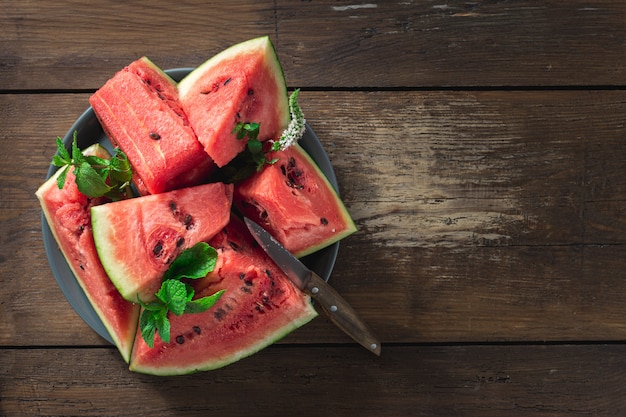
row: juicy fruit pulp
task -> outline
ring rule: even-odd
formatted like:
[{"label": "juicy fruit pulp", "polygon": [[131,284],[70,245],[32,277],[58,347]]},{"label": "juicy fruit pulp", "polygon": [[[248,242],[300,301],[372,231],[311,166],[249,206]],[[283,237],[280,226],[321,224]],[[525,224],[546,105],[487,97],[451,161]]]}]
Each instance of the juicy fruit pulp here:
[{"label": "juicy fruit pulp", "polygon": [[138,372],[162,375],[173,375],[218,368],[250,355],[274,342],[293,330],[303,325],[317,316],[309,297],[293,286],[289,280],[256,244],[241,220],[234,217],[228,225],[208,243],[218,250],[218,262],[214,271],[205,278],[191,282],[196,289],[197,298],[225,289],[224,295],[211,309],[203,313],[170,317],[172,340],[167,344],[158,338],[150,349],[139,335],[136,339],[129,367]]},{"label": "juicy fruit pulp", "polygon": [[148,59],[144,57],[135,61],[117,73],[90,97],[90,103],[104,130],[113,144],[120,147],[127,155],[135,173],[134,181],[141,194],[154,194],[203,183],[214,168],[214,164],[204,151],[191,127],[179,101],[176,83]]},{"label": "juicy fruit pulp", "polygon": [[183,250],[203,241],[207,241],[217,233],[229,222],[232,200],[233,186],[220,183],[212,183],[112,203],[91,208],[94,238],[100,259],[111,280],[125,299],[136,302],[138,297],[145,302],[153,300],[155,292],[159,289],[163,275],[171,263]]},{"label": "juicy fruit pulp", "polygon": [[233,203],[245,216],[249,217],[265,227],[283,246],[299,257],[312,253],[329,245],[356,231],[356,227],[345,207],[330,183],[315,163],[297,143],[283,151],[272,152],[267,159],[277,159],[276,163],[267,166],[260,172],[256,173],[236,186]]},{"label": "juicy fruit pulp", "polygon": [[198,138],[205,150],[219,167],[223,167],[245,148],[247,139],[238,139],[233,131],[237,123],[260,123],[258,140],[277,139],[288,124],[289,118],[288,97],[282,70],[272,44],[268,37],[262,37],[238,44],[229,48],[210,59],[186,76],[178,85],[181,103]]},{"label": "juicy fruit pulp", "polygon": [[[53,235],[79,284],[116,345],[125,361],[128,362],[133,344],[139,312],[139,306],[124,300],[108,277],[99,259],[94,243],[90,218],[90,207],[109,201],[103,198],[92,199],[79,192],[75,182],[73,168],[68,174],[63,188],[59,190],[56,180],[61,171],[52,176],[40,187],[36,193]],[[98,145],[94,145],[84,151],[84,155],[93,155],[103,158],[111,157],[106,150]]]}]

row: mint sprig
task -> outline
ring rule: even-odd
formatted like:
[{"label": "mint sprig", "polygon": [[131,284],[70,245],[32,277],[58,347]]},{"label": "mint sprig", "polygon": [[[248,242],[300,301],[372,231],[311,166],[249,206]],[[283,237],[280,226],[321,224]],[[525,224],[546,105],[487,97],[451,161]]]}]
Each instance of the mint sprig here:
[{"label": "mint sprig", "polygon": [[260,128],[260,123],[252,122],[242,123],[244,122],[238,122],[231,133],[236,134],[237,140],[241,140],[246,137],[248,138],[247,145],[247,150],[256,166],[256,170],[260,171],[265,164],[273,164],[278,160],[268,160],[266,157],[266,153],[263,149],[263,144],[258,139]]},{"label": "mint sprig", "polygon": [[56,137],[57,153],[53,158],[52,164],[62,170],[57,178],[57,187],[63,189],[70,167],[74,168],[75,181],[79,191],[90,197],[108,197],[115,201],[121,199],[128,192],[132,176],[132,170],[126,154],[118,148],[115,149],[114,154],[109,160],[93,156],[84,155],[77,145],[77,131],[74,131],[71,152],[67,150],[60,137]]},{"label": "mint sprig", "polygon": [[182,281],[182,279],[195,279],[204,277],[215,268],[217,260],[217,251],[206,243],[201,242],[183,251],[172,263],[164,275],[161,287],[156,294],[156,300],[146,303],[137,298],[144,309],[140,318],[140,328],[143,339],[150,348],[154,348],[154,340],[157,332],[164,343],[169,343],[171,326],[168,316],[170,312],[175,315],[199,313],[206,311],[216,303],[226,290],[221,290],[211,295],[193,300],[195,292],[191,285]]}]

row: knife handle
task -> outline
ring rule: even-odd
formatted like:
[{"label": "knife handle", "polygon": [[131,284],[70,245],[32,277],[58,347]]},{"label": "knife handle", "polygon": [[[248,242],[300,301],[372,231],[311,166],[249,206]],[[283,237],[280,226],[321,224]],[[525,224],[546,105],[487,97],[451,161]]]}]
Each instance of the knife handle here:
[{"label": "knife handle", "polygon": [[373,333],[367,326],[358,316],[355,310],[350,306],[346,300],[342,297],[325,281],[312,271],[311,276],[306,285],[305,291],[317,302],[332,322],[361,345],[378,356],[380,356],[381,351],[381,347],[380,343]]}]

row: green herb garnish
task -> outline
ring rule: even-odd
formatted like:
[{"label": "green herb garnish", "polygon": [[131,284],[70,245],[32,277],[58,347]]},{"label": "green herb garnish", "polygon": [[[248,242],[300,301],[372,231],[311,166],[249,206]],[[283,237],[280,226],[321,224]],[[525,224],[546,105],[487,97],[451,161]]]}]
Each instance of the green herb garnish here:
[{"label": "green herb garnish", "polygon": [[151,349],[154,345],[154,339],[157,332],[165,344],[170,342],[170,324],[168,316],[169,312],[179,316],[183,314],[201,313],[212,307],[220,298],[225,290],[221,290],[209,296],[193,300],[195,292],[192,286],[180,280],[185,279],[195,279],[204,277],[215,268],[217,257],[217,251],[206,243],[201,242],[185,250],[174,260],[164,275],[161,287],[156,294],[156,300],[146,303],[138,298],[139,302],[144,308],[140,318],[140,326],[142,337]]},{"label": "green herb garnish", "polygon": [[62,169],[57,179],[57,186],[62,190],[70,167],[74,168],[75,181],[80,192],[90,197],[108,197],[114,200],[119,200],[128,192],[133,174],[127,156],[117,147],[113,156],[109,160],[90,155],[86,157],[77,146],[77,132],[74,130],[71,153],[66,149],[61,138],[56,138],[58,153],[53,157],[52,164]]},{"label": "green herb garnish", "polygon": [[241,140],[246,137],[248,138],[247,145],[247,150],[256,166],[256,170],[260,171],[265,164],[273,164],[278,160],[267,160],[266,153],[263,149],[263,144],[258,139],[260,127],[260,123],[251,122],[248,123],[238,122],[231,133],[236,134],[237,139]]},{"label": "green herb garnish", "polygon": [[302,111],[298,103],[298,98],[300,90],[296,89],[291,95],[289,99],[289,107],[291,115],[291,121],[278,140],[273,142],[271,150],[276,151],[284,150],[301,139],[305,131],[306,125],[305,126],[306,121]]},{"label": "green herb garnish", "polygon": [[251,140],[257,140],[260,128],[260,123],[253,122],[249,123],[238,122],[231,133],[236,134],[237,139],[241,140],[247,136]]}]

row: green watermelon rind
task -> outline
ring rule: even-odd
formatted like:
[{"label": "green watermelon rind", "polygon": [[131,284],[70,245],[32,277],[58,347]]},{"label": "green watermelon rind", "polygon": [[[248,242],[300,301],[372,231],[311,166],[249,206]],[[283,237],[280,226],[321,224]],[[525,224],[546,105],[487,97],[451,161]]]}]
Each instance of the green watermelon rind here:
[{"label": "green watermelon rind", "polygon": [[134,276],[134,272],[124,267],[123,263],[110,262],[117,258],[115,251],[115,246],[110,244],[107,237],[110,231],[108,219],[111,211],[107,205],[102,205],[91,208],[91,221],[95,244],[100,258],[107,274],[111,277],[111,280],[124,299],[130,300],[137,295],[139,289],[131,277]]},{"label": "green watermelon rind", "polygon": [[[80,287],[117,348],[125,362],[129,363],[134,338],[131,340],[126,341],[126,346],[124,347],[125,343],[119,338],[109,322],[108,318],[87,290],[81,278],[81,270],[76,269],[72,262],[67,261],[68,266],[74,275]],[[53,216],[44,203],[43,199],[45,194],[50,188],[57,187],[57,179],[63,170],[57,170],[35,193],[40,202],[45,218],[50,226],[50,230],[56,242],[60,242],[57,230],[53,226]],[[96,143],[83,150],[83,155],[93,155],[105,159],[111,158],[111,154],[100,144]],[[134,315],[136,318],[133,322],[138,322],[140,308],[136,305]],[[64,248],[59,246],[63,256],[67,259]]]},{"label": "green watermelon rind", "polygon": [[255,344],[246,346],[230,353],[221,359],[208,361],[207,363],[186,367],[159,366],[157,367],[143,366],[132,361],[132,357],[129,365],[129,369],[134,372],[160,376],[173,376],[190,374],[205,371],[215,370],[237,362],[242,359],[249,357],[267,347],[279,341],[290,333],[306,324],[319,315],[310,301],[310,297],[306,296],[307,300],[305,301],[306,309],[302,310],[300,314],[286,325],[281,327],[266,335],[263,339],[259,339]]},{"label": "green watermelon rind", "polygon": [[177,83],[173,78],[157,65],[149,58],[146,56],[142,56],[139,60],[146,64],[146,65],[159,74],[159,76],[163,77],[163,80],[167,81],[169,83],[174,87],[177,87]]}]

